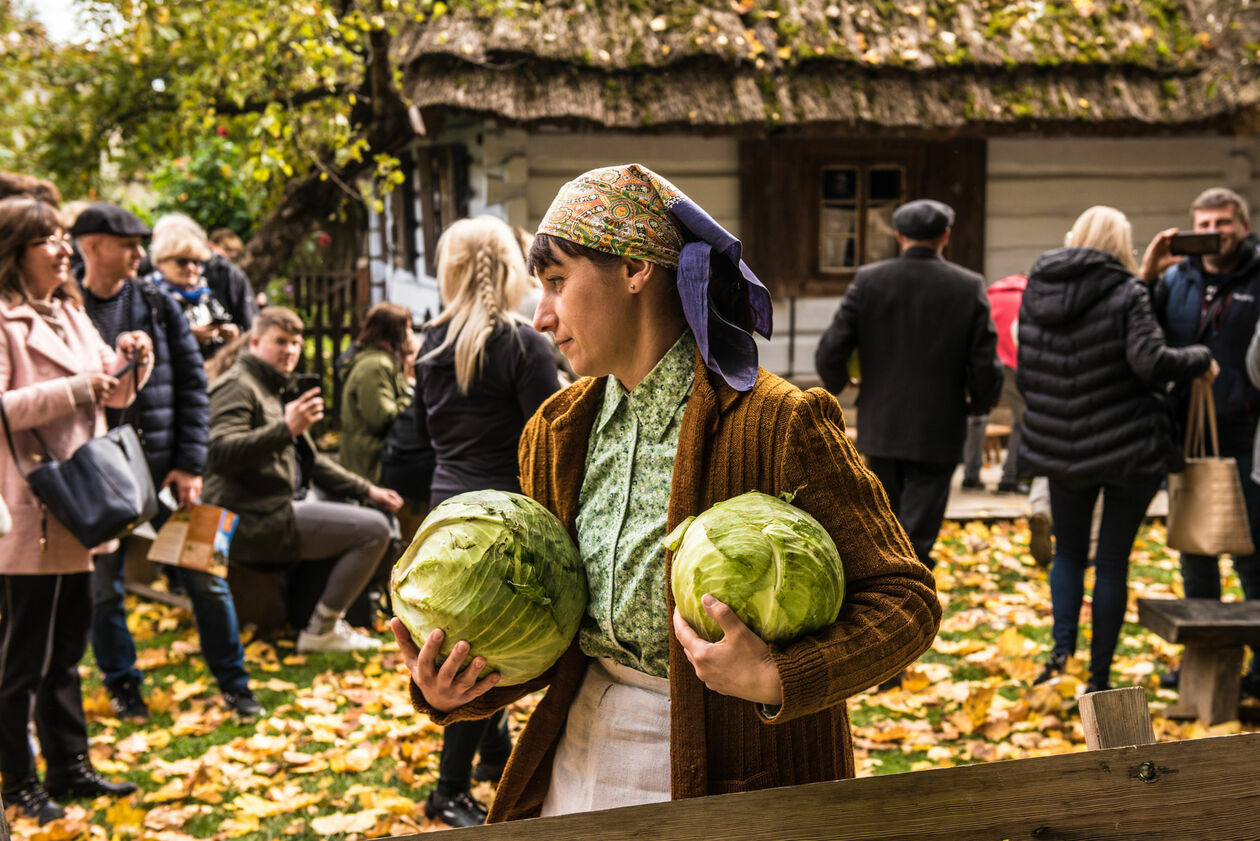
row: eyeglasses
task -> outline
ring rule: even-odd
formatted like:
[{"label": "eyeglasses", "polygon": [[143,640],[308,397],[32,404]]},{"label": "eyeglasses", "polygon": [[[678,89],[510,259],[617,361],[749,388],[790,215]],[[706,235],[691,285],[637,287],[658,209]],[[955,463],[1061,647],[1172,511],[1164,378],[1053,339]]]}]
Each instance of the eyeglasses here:
[{"label": "eyeglasses", "polygon": [[182,269],[186,269],[192,266],[199,268],[203,267],[203,261],[193,258],[176,257],[178,258],[171,258],[176,265]]},{"label": "eyeglasses", "polygon": [[61,233],[30,240],[28,243],[28,247],[49,246],[58,249],[71,246],[72,241],[72,237],[65,233]]}]

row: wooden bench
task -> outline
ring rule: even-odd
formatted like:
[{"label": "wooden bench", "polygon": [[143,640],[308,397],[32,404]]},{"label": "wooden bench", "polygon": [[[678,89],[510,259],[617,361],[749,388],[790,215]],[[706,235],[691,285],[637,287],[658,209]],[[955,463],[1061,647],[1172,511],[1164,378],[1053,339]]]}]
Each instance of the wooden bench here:
[{"label": "wooden bench", "polygon": [[1260,647],[1260,601],[1225,602],[1210,599],[1138,599],[1139,622],[1169,642],[1185,645],[1179,682],[1180,703],[1164,711],[1167,718],[1195,718],[1214,724],[1238,718],[1240,679],[1245,646]]}]

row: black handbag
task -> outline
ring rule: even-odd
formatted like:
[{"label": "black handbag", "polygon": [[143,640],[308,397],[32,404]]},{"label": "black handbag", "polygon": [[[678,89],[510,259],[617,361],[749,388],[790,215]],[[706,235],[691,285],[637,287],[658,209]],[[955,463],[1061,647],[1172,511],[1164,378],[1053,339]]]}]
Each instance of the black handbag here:
[{"label": "black handbag", "polygon": [[[23,476],[41,503],[87,549],[126,534],[155,516],[158,510],[157,494],[138,435],[130,424],[123,424],[80,446],[67,460],[56,460],[37,433],[31,430],[45,452],[43,464]],[[22,472],[1,398],[0,417],[5,428],[5,436],[16,468]],[[47,549],[45,520],[40,550]]]}]

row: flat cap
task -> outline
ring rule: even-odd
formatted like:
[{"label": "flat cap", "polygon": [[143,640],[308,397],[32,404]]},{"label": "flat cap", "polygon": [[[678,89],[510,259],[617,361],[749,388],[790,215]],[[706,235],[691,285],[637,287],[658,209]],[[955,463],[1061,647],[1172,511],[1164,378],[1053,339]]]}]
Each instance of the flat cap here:
[{"label": "flat cap", "polygon": [[70,235],[75,237],[91,234],[102,233],[120,237],[146,237],[151,235],[151,230],[133,213],[115,204],[107,202],[94,202],[80,213],[69,231]]},{"label": "flat cap", "polygon": [[919,199],[901,205],[893,212],[892,223],[895,230],[910,239],[923,241],[936,239],[943,235],[947,229],[952,227],[955,219],[955,212],[951,207],[941,202],[929,199]]}]

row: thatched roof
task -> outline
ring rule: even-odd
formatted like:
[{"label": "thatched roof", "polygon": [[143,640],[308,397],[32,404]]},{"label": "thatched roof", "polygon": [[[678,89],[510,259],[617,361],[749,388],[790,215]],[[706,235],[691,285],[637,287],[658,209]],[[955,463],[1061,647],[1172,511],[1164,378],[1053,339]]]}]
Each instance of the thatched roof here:
[{"label": "thatched roof", "polygon": [[404,69],[404,92],[421,108],[483,113],[517,124],[561,123],[633,130],[755,131],[777,126],[842,124],[858,130],[996,131],[1065,126],[1124,131],[1160,126],[1255,126],[1260,100],[1260,0],[872,0],[727,0],[661,3],[627,0],[508,2],[504,0],[460,0],[429,4],[426,17],[398,34],[395,56]]}]

